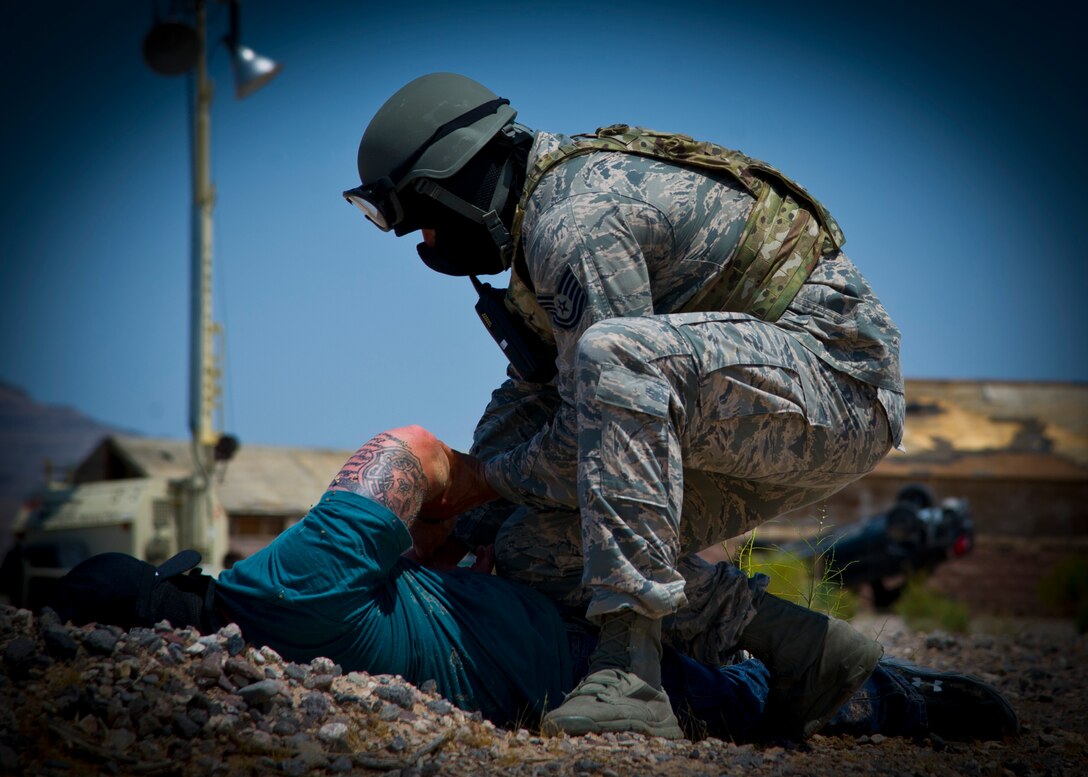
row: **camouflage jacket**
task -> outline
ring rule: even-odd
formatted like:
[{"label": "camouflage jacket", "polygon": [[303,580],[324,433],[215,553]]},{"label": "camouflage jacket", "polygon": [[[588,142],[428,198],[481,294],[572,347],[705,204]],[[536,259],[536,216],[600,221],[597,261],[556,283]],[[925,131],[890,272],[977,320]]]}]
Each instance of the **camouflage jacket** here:
[{"label": "camouflage jacket", "polygon": [[[522,382],[515,373],[495,392],[475,432],[473,452],[485,460],[487,478],[510,501],[541,507],[576,507],[577,419],[571,375],[579,336],[595,322],[612,317],[660,315],[679,312],[727,266],[755,200],[731,178],[624,153],[600,151],[565,160],[545,175],[526,204],[522,233],[526,279],[511,276],[511,303],[542,336],[556,344],[558,375],[546,386]],[[789,332],[828,365],[875,386],[888,413],[896,445],[900,442],[903,399],[898,354],[899,332],[860,273],[842,252],[825,255],[775,325]],[[528,164],[570,140],[565,136],[541,132],[537,135]]]}]

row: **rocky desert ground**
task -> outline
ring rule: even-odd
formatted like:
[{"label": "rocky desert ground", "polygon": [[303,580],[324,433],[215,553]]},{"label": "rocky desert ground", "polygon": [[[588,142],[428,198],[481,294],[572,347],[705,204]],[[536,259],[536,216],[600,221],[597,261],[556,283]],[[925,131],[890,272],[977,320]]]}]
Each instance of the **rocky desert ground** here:
[{"label": "rocky desert ground", "polygon": [[996,621],[985,631],[964,635],[912,632],[897,619],[871,615],[856,624],[879,636],[888,653],[936,668],[966,670],[1001,688],[1018,712],[1022,733],[1005,741],[963,742],[932,736],[917,740],[877,735],[860,738],[818,735],[803,743],[738,744],[714,739],[670,741],[628,734],[579,737],[545,737],[530,729],[502,730],[452,706],[428,687],[416,688],[397,677],[347,673],[325,658],[303,666],[285,661],[272,650],[247,645],[235,626],[210,635],[164,625],[126,632],[111,626],[75,627],[60,623],[52,613],[0,608],[0,773],[7,775],[347,775],[415,776],[505,774],[529,777],[673,775],[987,775],[1014,777],[1088,774],[1088,636],[1077,636],[1069,623],[1057,621]]}]

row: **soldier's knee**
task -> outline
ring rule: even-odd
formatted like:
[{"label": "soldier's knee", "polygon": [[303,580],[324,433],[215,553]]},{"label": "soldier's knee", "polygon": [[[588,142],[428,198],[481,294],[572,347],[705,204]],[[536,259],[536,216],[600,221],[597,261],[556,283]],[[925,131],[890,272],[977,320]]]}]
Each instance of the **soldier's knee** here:
[{"label": "soldier's knee", "polygon": [[641,319],[616,318],[597,322],[587,329],[578,342],[576,353],[576,369],[599,369],[601,365],[618,363],[627,365],[648,359],[652,355],[645,345],[645,338],[638,335]]},{"label": "soldier's knee", "polygon": [[594,324],[585,331],[579,340],[576,351],[576,363],[581,366],[599,363],[604,360],[608,359],[622,341],[623,337],[610,322],[606,320]]}]

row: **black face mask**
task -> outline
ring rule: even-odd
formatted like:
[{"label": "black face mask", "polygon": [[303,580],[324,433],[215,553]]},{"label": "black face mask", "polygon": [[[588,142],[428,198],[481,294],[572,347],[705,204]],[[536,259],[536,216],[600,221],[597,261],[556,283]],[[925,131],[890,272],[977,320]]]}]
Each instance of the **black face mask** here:
[{"label": "black face mask", "polygon": [[[421,243],[417,247],[417,252],[425,264],[435,271],[452,276],[487,275],[504,272],[508,266],[487,227],[457,212],[435,200],[413,192],[404,202],[406,214],[411,213],[413,224],[435,230],[435,245],[431,247]],[[520,149],[498,145],[489,148],[468,163],[463,170],[449,179],[437,182],[451,193],[482,211],[497,207],[501,221],[509,228],[523,176],[524,160]],[[505,202],[493,204],[498,185],[504,174],[504,170],[514,179],[506,178]]]},{"label": "black face mask", "polygon": [[463,220],[465,225],[459,229],[440,227],[435,228],[435,246],[419,243],[416,248],[421,259],[431,269],[444,274],[459,277],[502,273],[506,268],[498,249],[487,230],[482,226]]}]

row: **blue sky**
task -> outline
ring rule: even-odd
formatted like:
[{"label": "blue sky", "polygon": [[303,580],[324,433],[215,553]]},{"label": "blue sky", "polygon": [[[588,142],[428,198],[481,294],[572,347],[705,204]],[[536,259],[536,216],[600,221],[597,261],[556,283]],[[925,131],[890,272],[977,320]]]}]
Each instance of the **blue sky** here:
[{"label": "blue sky", "polygon": [[[528,126],[571,133],[619,122],[685,132],[765,159],[797,179],[828,206],[847,233],[847,249],[902,328],[906,377],[1088,381],[1083,188],[1086,78],[1072,21],[1058,4],[1034,3],[1021,13],[987,3],[884,3],[879,10],[853,4],[652,3],[588,4],[300,2],[249,0],[242,7],[242,41],[283,64],[283,73],[262,91],[236,102],[225,47],[213,51],[212,155],[215,186],[215,318],[225,327],[224,428],[248,443],[353,447],[378,430],[418,422],[463,448],[492,388],[503,379],[504,359],[475,318],[470,283],[432,273],[418,261],[412,236],[399,240],[370,228],[338,193],[356,184],[355,149],[369,117],[393,91],[420,74],[441,70],[464,73],[511,100]],[[11,6],[0,39],[5,180],[0,226],[0,379],[23,387],[40,401],[73,406],[98,419],[149,435],[187,436],[189,161],[186,82],[152,74],[139,57],[154,5],[148,1],[40,2]],[[226,33],[226,7],[212,3],[211,34]]]}]

